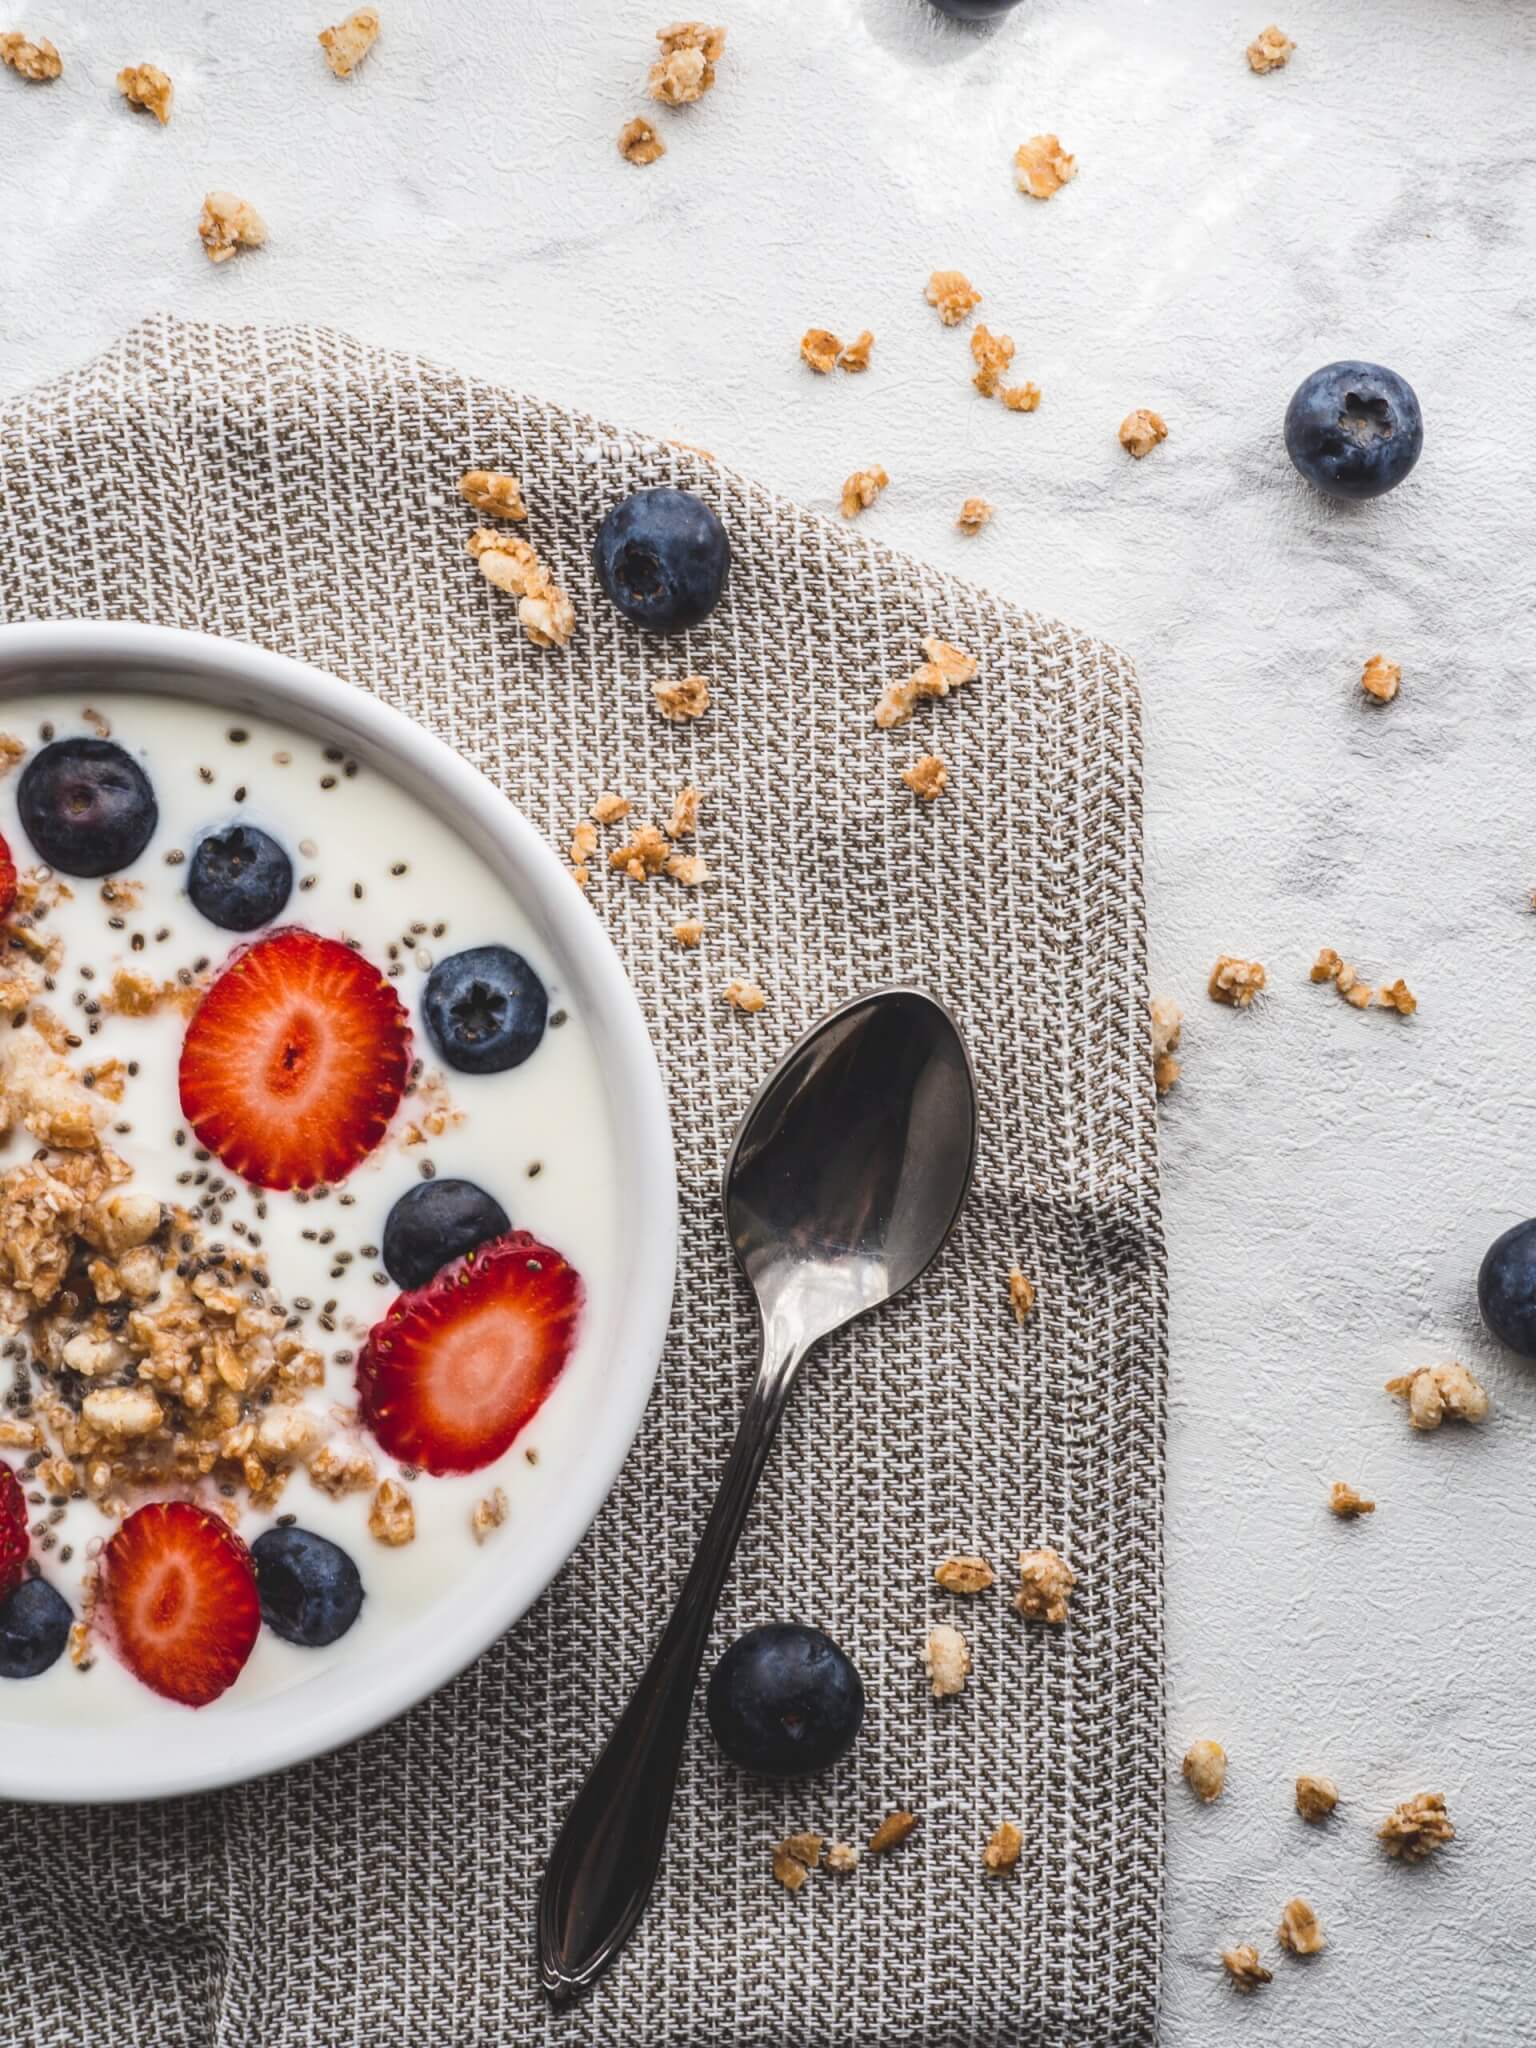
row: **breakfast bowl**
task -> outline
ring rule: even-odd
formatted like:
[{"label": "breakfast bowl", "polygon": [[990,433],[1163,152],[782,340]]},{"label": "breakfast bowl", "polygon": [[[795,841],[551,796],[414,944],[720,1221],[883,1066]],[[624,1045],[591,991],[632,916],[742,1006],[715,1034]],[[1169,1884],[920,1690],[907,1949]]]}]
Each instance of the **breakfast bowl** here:
[{"label": "breakfast bowl", "polygon": [[251,1778],[330,1750],[395,1716],[452,1678],[518,1619],[558,1573],[612,1489],[649,1397],[670,1311],[676,1252],[676,1185],[664,1092],[640,1008],[599,920],[535,829],[476,768],[369,694],[294,660],[214,637],[134,624],[55,623],[0,628],[0,937],[0,1388],[0,1716],[9,1728],[0,1792],[13,1798],[99,1803],[189,1793]]}]

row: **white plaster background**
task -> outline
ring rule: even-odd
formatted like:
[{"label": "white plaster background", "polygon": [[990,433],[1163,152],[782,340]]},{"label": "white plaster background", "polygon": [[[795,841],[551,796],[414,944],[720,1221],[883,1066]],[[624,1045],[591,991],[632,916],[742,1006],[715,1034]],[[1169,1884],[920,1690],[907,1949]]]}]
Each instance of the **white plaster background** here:
[{"label": "white plaster background", "polygon": [[[29,0],[17,17],[66,53],[65,80],[41,89],[0,74],[0,392],[83,358],[144,312],[326,321],[701,444],[828,513],[848,469],[879,460],[893,476],[870,530],[1123,644],[1144,681],[1153,981],[1187,1006],[1186,1071],[1162,1126],[1174,1299],[1168,1545],[1171,1744],[1215,1734],[1232,1756],[1226,1800],[1197,1811],[1172,1773],[1165,2037],[1169,2045],[1536,2041],[1536,1796],[1530,1740],[1536,1635],[1536,1369],[1495,1354],[1478,1327],[1472,1282],[1487,1239],[1536,1205],[1536,712],[1531,651],[1536,181],[1536,22],[1519,0],[1286,0],[1291,67],[1260,80],[1241,57],[1271,1],[1029,0],[992,31],[946,25],[920,0],[728,0],[729,52],[710,100],[662,120],[671,153],[644,171],[622,163],[612,141],[639,94],[660,0],[383,0],[384,39],[350,85],[331,79],[313,42],[326,0]],[[1335,510],[1298,485],[1280,446],[1285,400],[1308,369],[1351,353],[1386,360],[1417,386],[1427,450],[1409,485],[1371,508]],[[971,393],[965,333],[943,332],[919,293],[931,266],[965,268],[1045,396],[1038,415],[1013,417]],[[1459,1353],[1486,1377],[1496,1406],[1485,1429],[1414,1439],[1380,1382],[1405,1363]],[[1220,1981],[1218,1947],[1272,1930],[1291,1892],[1316,1904],[1333,1945],[1244,2004]],[[1382,1859],[1369,1829],[1395,1799],[1427,1786],[1446,1790],[1461,1837],[1439,1864],[1407,1872]],[[201,192],[222,184],[252,198],[271,223],[271,246],[214,271],[192,237]],[[1418,992],[1419,1016],[1358,1015],[1305,977],[1319,943]],[[1049,206],[1013,193],[1011,147],[1041,127],[1060,131],[1081,175]],[[878,335],[870,374],[814,380],[794,352],[807,324]],[[1264,959],[1272,991],[1249,1017],[1204,1002],[1204,974],[1223,949]],[[116,67],[145,57],[174,74],[177,112],[165,132],[116,101]],[[1345,1789],[1336,1823],[1312,1832],[1289,1809],[1299,1767],[1328,1770]],[[1171,439],[1141,465],[1121,454],[1114,427],[1138,403],[1164,412]],[[1374,710],[1355,687],[1362,659],[1380,648],[1404,665],[1400,701]],[[1333,1476],[1355,1478],[1381,1501],[1373,1521],[1343,1527],[1322,1506]],[[999,512],[979,541],[954,533],[954,510],[979,490]]]}]

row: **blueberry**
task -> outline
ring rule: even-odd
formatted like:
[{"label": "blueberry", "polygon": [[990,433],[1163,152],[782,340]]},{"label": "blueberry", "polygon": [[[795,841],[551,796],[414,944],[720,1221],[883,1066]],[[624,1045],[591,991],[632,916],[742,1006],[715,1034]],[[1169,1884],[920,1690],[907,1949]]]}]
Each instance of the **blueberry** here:
[{"label": "blueberry", "polygon": [[705,503],[688,493],[668,486],[639,490],[610,509],[599,528],[594,550],[596,569],[604,591],[627,620],[660,634],[678,632],[699,624],[719,604],[732,558],[729,541],[720,519]]},{"label": "blueberry", "polygon": [[772,1623],[748,1630],[725,1651],[711,1674],[707,1695],[708,1719],[719,1745],[730,1759],[745,1769],[770,1777],[797,1777],[820,1771],[844,1756],[858,1733],[864,1713],[864,1687],[855,1665],[827,1635],[810,1626]]},{"label": "blueberry", "polygon": [[535,1051],[544,1033],[548,1009],[547,991],[523,956],[502,945],[486,945],[447,956],[431,970],[423,1000],[423,1012],[427,1030],[441,1057],[456,1070],[469,1073],[495,1073],[520,1065]]},{"label": "blueberry", "polygon": [[36,1676],[54,1664],[64,1650],[74,1618],[68,1603],[48,1581],[40,1577],[24,1579],[0,1605],[0,1678],[23,1679]]},{"label": "blueberry", "polygon": [[337,1641],[355,1623],[364,1595],[358,1568],[347,1552],[323,1536],[296,1526],[276,1526],[262,1533],[251,1546],[262,1616],[268,1627],[282,1638],[305,1647],[323,1647]]},{"label": "blueberry", "polygon": [[1536,1219],[1514,1225],[1495,1240],[1483,1258],[1478,1277],[1478,1302],[1485,1323],[1496,1339],[1523,1356],[1536,1358]]},{"label": "blueberry", "polygon": [[293,874],[290,858],[276,840],[260,829],[242,823],[203,837],[194,851],[188,869],[187,892],[195,907],[212,923],[226,930],[248,932],[276,918],[286,906],[292,890]]},{"label": "blueberry", "polygon": [[1287,451],[1298,472],[1321,492],[1339,499],[1363,500],[1384,494],[1404,479],[1415,465],[1423,444],[1422,416],[1416,394],[1404,379],[1381,366],[1355,361],[1341,361],[1323,367],[1304,380],[1290,401],[1283,424]]},{"label": "blueberry", "polygon": [[497,1201],[474,1183],[460,1179],[442,1178],[415,1184],[394,1203],[385,1225],[382,1244],[383,1265],[399,1287],[410,1290],[425,1286],[446,1264],[511,1229],[510,1219]]},{"label": "blueberry", "polygon": [[152,787],[142,768],[116,743],[95,737],[74,737],[49,743],[26,764],[18,789],[18,809],[24,830],[42,859],[54,869],[73,876],[95,877],[126,868],[139,856],[156,830],[158,811]]}]

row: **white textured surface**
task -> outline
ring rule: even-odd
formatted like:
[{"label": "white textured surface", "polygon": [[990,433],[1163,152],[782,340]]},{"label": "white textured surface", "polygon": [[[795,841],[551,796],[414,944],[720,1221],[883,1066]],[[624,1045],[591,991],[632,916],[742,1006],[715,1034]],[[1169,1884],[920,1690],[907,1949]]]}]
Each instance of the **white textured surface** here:
[{"label": "white textured surface", "polygon": [[[1536,1787],[1527,1738],[1536,1599],[1532,1373],[1482,1340],[1471,1285],[1487,1238],[1536,1202],[1529,1165],[1536,1082],[1527,1048],[1536,966],[1530,463],[1535,26],[1514,0],[1287,0],[1280,21],[1301,46],[1286,72],[1253,78],[1241,50],[1267,14],[1193,0],[1030,0],[992,32],[944,25],[918,0],[730,1],[730,48],[713,97],[662,122],[671,153],[644,171],[620,162],[612,138],[639,95],[658,4],[383,0],[384,39],[351,84],[333,81],[312,41],[325,7],[54,2],[18,16],[65,53],[58,86],[0,78],[0,385],[7,392],[89,353],[143,312],[325,320],[693,441],[828,511],[849,468],[882,461],[893,477],[871,529],[1116,640],[1139,659],[1145,692],[1154,980],[1187,1006],[1186,1076],[1163,1113],[1175,1320],[1169,1543],[1172,1744],[1216,1734],[1233,1758],[1223,1804],[1196,1811],[1173,1780],[1165,2039],[1176,2048],[1235,2040],[1521,2043],[1536,2029]],[[1285,465],[1278,428],[1289,391],[1317,363],[1356,352],[1396,366],[1421,393],[1427,452],[1407,487],[1371,508],[1339,512],[1304,492]],[[971,394],[965,332],[943,332],[919,294],[931,266],[966,268],[1045,396],[1039,414],[1013,417]],[[1405,1363],[1458,1352],[1489,1380],[1496,1412],[1484,1430],[1415,1439],[1379,1382]],[[1462,1838],[1420,1872],[1385,1864],[1368,1830],[1396,1798],[1444,1788]],[[192,237],[199,198],[213,184],[248,195],[272,226],[272,246],[214,271]],[[1357,1015],[1305,978],[1319,943],[1419,993],[1420,1016]],[[1077,182],[1044,207],[1011,191],[1011,147],[1054,127],[1082,166]],[[813,380],[794,355],[805,325],[878,335],[869,375]],[[1222,949],[1263,958],[1273,990],[1249,1018],[1204,1003],[1203,975]],[[112,75],[145,57],[174,74],[179,104],[166,132],[121,106]],[[1310,1897],[1333,1941],[1315,1962],[1274,1961],[1273,1925],[1293,1891]],[[1334,1774],[1346,1798],[1332,1826],[1308,1831],[1289,1809],[1290,1778],[1304,1766]],[[1245,2005],[1219,1980],[1218,1947],[1261,1937],[1277,1981]],[[1114,443],[1118,419],[1138,403],[1166,414],[1170,441],[1137,466]],[[1322,1506],[1333,1476],[1357,1478],[1382,1504],[1371,1522],[1339,1526]],[[1400,701],[1369,708],[1354,680],[1378,648],[1404,664]],[[949,523],[972,491],[998,505],[996,525],[969,543]]]}]

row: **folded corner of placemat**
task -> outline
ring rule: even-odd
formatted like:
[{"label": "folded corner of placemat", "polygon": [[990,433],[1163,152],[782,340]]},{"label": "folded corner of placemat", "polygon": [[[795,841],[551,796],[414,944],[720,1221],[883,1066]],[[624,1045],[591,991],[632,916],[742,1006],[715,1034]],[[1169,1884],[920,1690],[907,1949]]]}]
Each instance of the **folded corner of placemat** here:
[{"label": "folded corner of placemat", "polygon": [[[645,1006],[672,1098],[684,1216],[677,1312],[652,1408],[618,1486],[572,1563],[528,1618],[453,1685],[385,1731],[304,1769],[208,1801],[83,1815],[18,1808],[6,1820],[32,1878],[7,1903],[27,2040],[278,2048],[387,2037],[714,2048],[1154,2040],[1162,1904],[1161,1512],[1165,1294],[1145,999],[1139,740],[1133,671],[1114,650],[812,515],[707,456],[319,328],[231,328],[155,316],[91,364],[0,408],[0,617],[132,617],[243,637],[322,665],[434,728],[503,787],[559,846],[602,788],[661,818],[685,783],[698,789],[709,884],[696,893],[596,869],[591,892]],[[928,987],[956,1013],[976,1061],[982,1127],[974,1198],[943,1262],[912,1297],[828,1346],[800,1386],[721,1612],[719,1641],[757,1619],[813,1619],[856,1657],[870,1692],[866,1735],[827,1778],[791,1787],[743,1783],[702,1734],[690,1753],[657,1897],[622,1962],[576,2011],[555,2020],[533,1985],[531,1900],[561,1813],[648,1651],[701,1524],[752,1362],[755,1331],[717,1220],[717,1170],[736,1117],[779,1050],[834,1002],[893,979]],[[636,635],[600,595],[591,536],[616,496],[658,482],[684,483],[720,511],[734,549],[728,601],[678,642]],[[578,613],[569,649],[538,649],[469,556],[459,474],[472,466],[517,472],[530,510],[524,527]],[[858,1842],[895,1806],[920,1816],[902,1849],[789,1895],[769,1875],[771,1843],[802,1828]],[[1079,1580],[1065,1626],[1021,1622],[1005,1594],[1015,1552],[1049,1543]],[[874,703],[922,662],[928,635],[976,657],[976,678],[882,732]],[[960,1699],[933,1700],[918,1655],[936,1619],[965,1628],[976,1664]],[[960,1606],[933,1587],[933,1565],[955,1550],[988,1555],[1003,1587]],[[681,725],[657,715],[654,686],[694,672],[710,679],[711,712]],[[1000,1820],[1022,1829],[1020,1864],[1003,1879],[984,1872],[980,1848]],[[900,771],[928,751],[946,760],[944,795],[921,803]],[[732,976],[758,981],[769,1007],[746,1019],[718,999]],[[1035,1282],[1036,1307],[1016,1323],[1007,1286],[1014,1265]],[[699,949],[676,947],[671,922],[696,910],[707,926]]]}]

